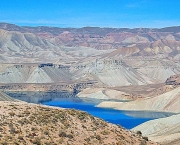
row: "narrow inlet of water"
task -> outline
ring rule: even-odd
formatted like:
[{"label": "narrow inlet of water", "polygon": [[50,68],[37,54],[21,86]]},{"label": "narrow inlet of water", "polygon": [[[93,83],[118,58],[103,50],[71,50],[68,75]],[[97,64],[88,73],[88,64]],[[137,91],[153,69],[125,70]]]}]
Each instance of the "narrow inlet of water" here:
[{"label": "narrow inlet of water", "polygon": [[165,117],[173,115],[170,113],[157,112],[137,111],[121,111],[112,109],[100,108],[94,107],[98,104],[104,100],[90,99],[81,99],[77,97],[73,94],[68,92],[6,92],[8,95],[16,99],[17,99],[31,103],[42,104],[51,106],[55,106],[64,108],[68,108],[85,111],[94,116],[101,118],[106,121],[112,123],[120,125],[127,129],[130,129],[140,124],[153,119]]}]

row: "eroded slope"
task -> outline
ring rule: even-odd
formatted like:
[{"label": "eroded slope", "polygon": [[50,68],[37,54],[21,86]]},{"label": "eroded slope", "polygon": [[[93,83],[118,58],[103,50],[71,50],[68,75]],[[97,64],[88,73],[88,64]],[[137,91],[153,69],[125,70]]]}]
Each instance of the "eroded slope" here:
[{"label": "eroded slope", "polygon": [[143,135],[147,136],[152,140],[159,142],[162,144],[164,144],[169,145],[167,144],[178,145],[180,142],[180,114],[176,115],[174,115],[169,117],[158,119],[152,120],[144,123],[132,129],[134,131],[141,131]]}]

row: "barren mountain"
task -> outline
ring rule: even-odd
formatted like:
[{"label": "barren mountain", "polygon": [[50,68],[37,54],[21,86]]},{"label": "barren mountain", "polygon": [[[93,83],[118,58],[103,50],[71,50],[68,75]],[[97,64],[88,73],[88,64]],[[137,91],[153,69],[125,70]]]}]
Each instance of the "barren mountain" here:
[{"label": "barren mountain", "polygon": [[[136,29],[118,28],[101,28],[95,27],[73,28],[36,27],[22,27],[11,24],[4,23],[0,23],[0,63],[15,63],[18,65],[23,65],[23,69],[3,66],[0,71],[1,83],[43,83],[66,82],[74,82],[94,80],[103,86],[112,86],[110,87],[133,85],[143,85],[148,84],[161,83],[165,81],[167,77],[180,73],[179,58],[180,27],[174,27],[159,29],[154,29],[140,28]],[[66,70],[62,70],[48,66],[41,68],[36,67],[32,68],[33,67],[28,68],[31,63],[46,64],[52,63],[53,67],[59,65],[64,68],[69,68]]]},{"label": "barren mountain", "polygon": [[[168,46],[171,48],[175,48],[175,44],[172,45],[174,46],[169,46],[169,41],[171,42],[175,42],[180,40],[180,27],[173,27],[158,29],[138,28],[134,29],[122,28],[103,28],[95,27],[73,28],[68,28],[46,27],[20,27],[16,25],[5,23],[1,23],[0,28],[9,31],[18,31],[24,33],[28,32],[29,33],[33,33],[43,38],[50,40],[54,43],[63,45],[68,46],[85,46],[100,49],[110,49],[115,48],[115,49],[126,46],[126,47],[131,45],[134,44],[140,44],[147,45],[154,44],[151,46],[159,48],[163,45],[154,45],[158,43],[165,45],[163,46]],[[165,41],[161,41],[161,38],[163,40]],[[159,43],[158,40],[160,40],[160,41]]]}]

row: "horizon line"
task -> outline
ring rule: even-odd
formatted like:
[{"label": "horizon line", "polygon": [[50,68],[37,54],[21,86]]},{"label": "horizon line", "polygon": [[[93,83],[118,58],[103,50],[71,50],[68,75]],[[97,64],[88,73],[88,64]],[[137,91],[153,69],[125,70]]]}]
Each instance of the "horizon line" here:
[{"label": "horizon line", "polygon": [[[0,24],[9,24],[21,27],[32,27],[34,28],[39,27],[43,27],[58,28],[63,28],[74,29],[89,28],[103,28],[101,29],[105,28],[109,29],[107,28],[114,29],[160,29],[169,28],[176,27],[180,27],[180,25],[174,25],[162,27],[118,27],[102,26],[90,26],[86,25],[88,26],[76,27],[71,27],[65,26],[67,27],[56,26],[44,24],[45,25],[35,25],[37,24],[30,25],[26,25],[13,23],[5,22],[1,21],[3,22],[0,22]],[[67,25],[65,24],[58,24],[61,25]]]}]

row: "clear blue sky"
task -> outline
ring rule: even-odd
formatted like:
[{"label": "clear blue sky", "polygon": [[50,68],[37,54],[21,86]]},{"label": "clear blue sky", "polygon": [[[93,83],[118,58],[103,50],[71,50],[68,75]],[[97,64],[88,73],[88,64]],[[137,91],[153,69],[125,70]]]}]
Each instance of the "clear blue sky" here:
[{"label": "clear blue sky", "polygon": [[6,22],[15,24],[23,26],[39,26],[43,25],[47,26],[70,27],[98,26],[101,27],[120,27],[118,28],[127,27],[131,28],[140,27],[148,27],[150,28],[159,27],[157,28],[169,26],[180,25],[180,0],[0,0],[0,22]]}]

